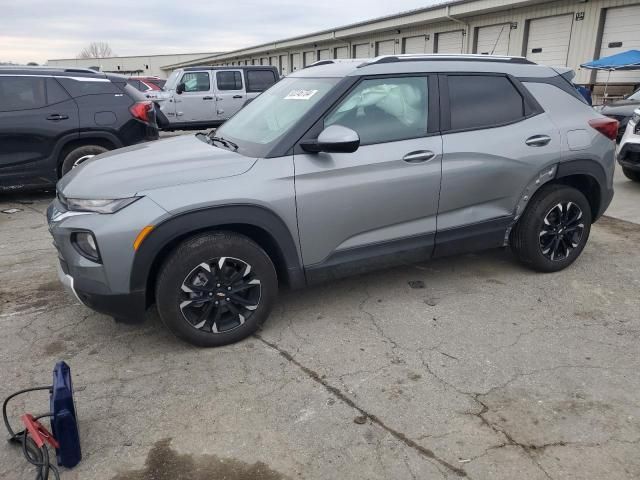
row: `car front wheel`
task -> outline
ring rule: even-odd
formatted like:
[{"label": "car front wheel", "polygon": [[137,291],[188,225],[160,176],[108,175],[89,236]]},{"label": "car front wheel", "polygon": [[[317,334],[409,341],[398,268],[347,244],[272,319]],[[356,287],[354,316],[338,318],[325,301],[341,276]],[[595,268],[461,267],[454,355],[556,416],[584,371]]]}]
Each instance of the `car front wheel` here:
[{"label": "car front wheel", "polygon": [[592,219],[590,205],[585,196],[578,190],[566,185],[553,184],[542,187],[536,194],[513,230],[511,236],[511,247],[518,259],[532,269],[543,272],[554,272],[564,269],[576,260],[586,245],[589,236]]},{"label": "car front wheel", "polygon": [[160,271],[156,286],[156,297],[159,314],[164,324],[178,337],[197,346],[212,347],[234,343],[252,334],[268,317],[277,294],[278,286],[274,265],[265,251],[247,237],[233,233],[221,232],[196,236],[183,242],[172,252]]}]

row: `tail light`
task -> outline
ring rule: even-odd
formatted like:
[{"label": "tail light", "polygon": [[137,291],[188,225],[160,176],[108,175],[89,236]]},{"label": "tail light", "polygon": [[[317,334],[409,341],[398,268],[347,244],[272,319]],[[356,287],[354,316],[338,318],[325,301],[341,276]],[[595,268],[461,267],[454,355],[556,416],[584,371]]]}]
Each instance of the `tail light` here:
[{"label": "tail light", "polygon": [[153,110],[153,102],[149,101],[139,101],[130,106],[129,109],[133,117],[146,123],[150,123],[149,113]]},{"label": "tail light", "polygon": [[616,140],[618,132],[619,124],[617,120],[610,118],[598,118],[589,120],[589,125],[593,128],[601,133],[611,140]]}]

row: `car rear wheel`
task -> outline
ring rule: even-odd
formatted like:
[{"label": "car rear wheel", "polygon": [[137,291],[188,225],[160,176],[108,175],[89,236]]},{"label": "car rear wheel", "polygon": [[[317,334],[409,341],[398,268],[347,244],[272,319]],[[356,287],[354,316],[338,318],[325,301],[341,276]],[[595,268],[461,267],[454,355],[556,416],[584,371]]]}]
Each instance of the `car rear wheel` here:
[{"label": "car rear wheel", "polygon": [[178,337],[194,345],[206,347],[220,346],[236,342],[252,334],[269,316],[278,288],[276,272],[271,259],[258,245],[246,237],[233,233],[222,232],[196,236],[183,242],[172,252],[160,271],[156,286],[156,296],[159,315],[165,325]]},{"label": "car rear wheel", "polygon": [[102,146],[96,145],[85,145],[74,149],[67,153],[63,160],[61,167],[61,176],[63,176],[70,171],[95,156],[108,151],[108,149]]},{"label": "car rear wheel", "polygon": [[576,260],[586,245],[589,236],[591,224],[591,207],[584,195],[577,189],[563,185],[554,184],[543,187],[535,196],[514,228],[511,235],[511,247],[518,259],[532,269],[543,272],[554,272],[564,269]]},{"label": "car rear wheel", "polygon": [[625,176],[629,179],[635,182],[640,182],[640,171],[633,170],[623,167],[622,169]]}]

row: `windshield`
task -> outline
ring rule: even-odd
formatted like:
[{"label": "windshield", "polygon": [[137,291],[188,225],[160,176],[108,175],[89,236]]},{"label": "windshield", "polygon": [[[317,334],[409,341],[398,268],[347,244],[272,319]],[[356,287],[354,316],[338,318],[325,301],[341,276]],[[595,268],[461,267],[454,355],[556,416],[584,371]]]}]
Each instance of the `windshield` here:
[{"label": "windshield", "polygon": [[173,72],[172,72],[164,85],[164,90],[175,90],[180,72],[181,71],[175,71]]},{"label": "windshield", "polygon": [[334,78],[285,78],[257,97],[235,115],[216,131],[216,135],[235,142],[239,147],[239,152],[254,156],[262,156],[268,151],[270,146],[280,139],[315,105],[320,102],[340,79]]},{"label": "windshield", "polygon": [[636,100],[640,101],[640,89],[639,89],[629,96],[628,99],[635,100]]}]

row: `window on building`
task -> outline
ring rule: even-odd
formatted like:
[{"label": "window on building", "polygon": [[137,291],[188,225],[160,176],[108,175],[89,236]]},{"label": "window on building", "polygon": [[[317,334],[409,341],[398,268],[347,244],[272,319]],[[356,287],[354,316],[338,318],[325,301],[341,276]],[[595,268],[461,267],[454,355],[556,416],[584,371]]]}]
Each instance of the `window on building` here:
[{"label": "window on building", "polygon": [[242,90],[243,86],[241,72],[237,71],[217,71],[216,76],[217,86],[218,90]]},{"label": "window on building", "polygon": [[449,75],[448,80],[452,130],[486,128],[516,121],[524,117],[524,100],[518,91],[508,78],[503,76],[463,75]]},{"label": "window on building", "polygon": [[324,122],[325,127],[336,124],[351,128],[359,134],[362,145],[389,142],[425,136],[427,131],[428,94],[427,77],[404,77],[402,78],[388,78],[362,81],[326,118]]}]

